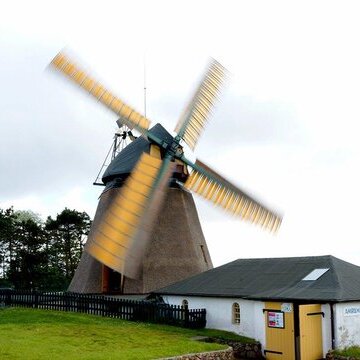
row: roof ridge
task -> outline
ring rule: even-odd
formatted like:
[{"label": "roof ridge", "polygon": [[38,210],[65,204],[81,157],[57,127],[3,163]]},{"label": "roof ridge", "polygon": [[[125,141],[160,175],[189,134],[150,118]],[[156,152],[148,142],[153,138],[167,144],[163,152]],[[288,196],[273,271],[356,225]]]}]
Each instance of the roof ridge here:
[{"label": "roof ridge", "polygon": [[337,286],[340,292],[340,294],[338,294],[338,298],[341,298],[344,292],[344,290],[341,282],[339,278],[339,274],[337,270],[337,264],[339,261],[345,262],[335,257],[330,255],[329,257],[329,261],[330,260],[334,275],[334,278],[337,284]]},{"label": "roof ridge", "polygon": [[331,256],[333,255],[312,255],[310,256],[293,256],[273,257],[266,257],[246,258],[239,258],[235,260],[231,261],[232,262],[239,261],[243,261],[262,260],[280,260],[293,259],[291,260],[298,259],[310,259],[329,258],[331,257],[336,259],[338,258]]}]

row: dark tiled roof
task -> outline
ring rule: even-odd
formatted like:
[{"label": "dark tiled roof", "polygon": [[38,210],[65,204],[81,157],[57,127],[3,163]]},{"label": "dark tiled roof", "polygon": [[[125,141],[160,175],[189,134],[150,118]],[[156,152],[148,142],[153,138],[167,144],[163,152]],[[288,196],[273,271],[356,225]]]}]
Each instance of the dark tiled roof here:
[{"label": "dark tiled roof", "polygon": [[[157,294],[229,297],[238,297],[250,299],[276,300],[331,301],[347,301],[360,300],[360,267],[359,267],[329,255],[327,256],[259,259],[239,259],[219,267],[210,270],[156,291]],[[306,281],[302,279],[315,269],[328,268],[329,270],[316,280]]]},{"label": "dark tiled roof", "polygon": [[[114,179],[119,178],[125,177],[131,172],[142,153],[149,153],[150,149],[150,142],[141,136],[132,142],[123,149],[115,158],[109,165],[103,175],[102,180],[105,184],[109,182]],[[152,128],[150,130],[151,133],[159,138],[164,140],[168,143],[172,142],[173,138],[166,130],[162,125],[157,124]]]}]

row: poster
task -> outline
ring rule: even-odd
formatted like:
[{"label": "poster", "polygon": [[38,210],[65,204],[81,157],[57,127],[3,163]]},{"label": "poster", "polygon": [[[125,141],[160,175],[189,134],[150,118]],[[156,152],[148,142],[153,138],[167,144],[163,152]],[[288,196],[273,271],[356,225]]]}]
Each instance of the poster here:
[{"label": "poster", "polygon": [[284,328],[284,313],[279,311],[269,311],[268,314],[268,327],[275,328]]}]

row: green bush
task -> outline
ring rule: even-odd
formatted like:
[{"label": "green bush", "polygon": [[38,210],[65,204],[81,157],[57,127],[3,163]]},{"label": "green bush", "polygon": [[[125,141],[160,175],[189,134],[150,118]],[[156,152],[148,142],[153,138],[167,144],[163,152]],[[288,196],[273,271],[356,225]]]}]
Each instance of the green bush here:
[{"label": "green bush", "polygon": [[350,356],[355,357],[360,359],[360,347],[358,346],[350,346],[352,347],[347,347],[343,349],[339,349],[334,351],[334,354],[342,356]]}]

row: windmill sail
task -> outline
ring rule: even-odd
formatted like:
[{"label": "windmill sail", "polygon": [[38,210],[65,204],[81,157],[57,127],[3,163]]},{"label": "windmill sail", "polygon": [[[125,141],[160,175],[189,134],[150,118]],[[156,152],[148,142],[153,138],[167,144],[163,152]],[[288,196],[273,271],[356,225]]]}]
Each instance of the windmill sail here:
[{"label": "windmill sail", "polygon": [[121,118],[121,122],[126,125],[131,129],[135,129],[145,135],[150,124],[150,121],[138,112],[126,104],[120,99],[114,95],[99,82],[95,80],[85,72],[76,64],[70,60],[67,56],[60,52],[52,61],[51,64],[54,68],[69,78],[109,109],[113,111],[117,116]]},{"label": "windmill sail", "polygon": [[272,211],[238,188],[199,160],[193,165],[193,170],[184,185],[184,187],[198,194],[229,212],[245,220],[262,226],[272,231],[276,232],[281,224],[282,219],[280,215]]},{"label": "windmill sail", "polygon": [[143,257],[147,244],[147,239],[152,230],[152,225],[161,205],[167,183],[172,171],[172,163],[163,161],[144,153],[122,188],[117,191],[116,196],[111,200],[111,204],[102,215],[89,237],[85,249],[91,255],[102,263],[130,278],[138,278]]},{"label": "windmill sail", "polygon": [[217,61],[212,60],[192,99],[181,116],[175,128],[175,132],[177,132],[178,136],[183,139],[188,146],[193,150],[194,149],[203,129],[205,126],[215,101],[216,101],[218,95],[225,78],[225,69]]}]

